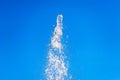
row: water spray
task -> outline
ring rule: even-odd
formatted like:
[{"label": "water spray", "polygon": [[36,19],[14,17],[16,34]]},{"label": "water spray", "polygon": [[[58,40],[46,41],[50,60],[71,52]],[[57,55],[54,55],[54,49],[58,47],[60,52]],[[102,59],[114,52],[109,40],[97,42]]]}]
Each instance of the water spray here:
[{"label": "water spray", "polygon": [[45,71],[47,80],[69,80],[67,79],[68,75],[68,68],[66,64],[65,57],[63,50],[62,39],[63,31],[62,33],[63,25],[62,23],[63,17],[62,15],[58,15],[57,18],[56,22],[57,24],[54,30],[53,35],[51,39],[50,47],[48,53],[48,62],[47,67]]}]

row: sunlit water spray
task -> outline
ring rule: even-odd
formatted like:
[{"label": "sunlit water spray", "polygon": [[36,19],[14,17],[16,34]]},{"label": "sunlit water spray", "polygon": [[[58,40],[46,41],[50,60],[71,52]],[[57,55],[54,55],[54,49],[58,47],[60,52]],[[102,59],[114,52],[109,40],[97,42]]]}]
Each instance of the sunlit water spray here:
[{"label": "sunlit water spray", "polygon": [[45,69],[47,80],[68,80],[67,76],[68,78],[68,68],[66,64],[65,57],[63,50],[63,44],[62,46],[61,39],[63,34],[62,29],[63,29],[62,24],[63,17],[62,15],[58,15],[57,18],[57,22],[56,20],[57,24],[54,30],[53,35],[51,39],[50,48],[49,47],[48,58],[48,62],[46,70]]}]

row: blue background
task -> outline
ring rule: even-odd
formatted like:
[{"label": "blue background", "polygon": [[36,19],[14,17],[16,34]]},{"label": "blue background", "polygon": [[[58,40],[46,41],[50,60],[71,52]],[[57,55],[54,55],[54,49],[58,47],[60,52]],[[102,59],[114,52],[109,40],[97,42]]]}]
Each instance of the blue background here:
[{"label": "blue background", "polygon": [[120,0],[0,0],[0,80],[46,80],[44,72],[46,64],[47,58],[46,60],[48,49],[48,45],[50,41],[50,37],[54,28],[56,23],[56,19],[57,15],[62,13],[64,17],[64,22],[63,20],[64,28],[64,35],[63,42],[66,44],[65,53],[69,62],[69,75],[73,75],[73,80],[120,80]]}]

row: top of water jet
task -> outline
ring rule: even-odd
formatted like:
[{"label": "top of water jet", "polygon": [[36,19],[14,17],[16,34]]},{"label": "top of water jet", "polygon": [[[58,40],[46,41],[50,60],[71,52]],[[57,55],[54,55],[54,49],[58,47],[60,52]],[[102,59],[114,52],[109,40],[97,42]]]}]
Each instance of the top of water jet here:
[{"label": "top of water jet", "polygon": [[57,17],[57,24],[58,26],[63,24],[62,23],[63,18],[62,14],[59,14]]}]

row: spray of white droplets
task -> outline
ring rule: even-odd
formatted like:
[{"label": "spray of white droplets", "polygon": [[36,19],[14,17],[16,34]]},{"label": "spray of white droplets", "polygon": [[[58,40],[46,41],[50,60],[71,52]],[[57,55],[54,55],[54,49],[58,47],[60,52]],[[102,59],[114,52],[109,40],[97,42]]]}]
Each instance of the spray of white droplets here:
[{"label": "spray of white droplets", "polygon": [[50,48],[48,54],[48,62],[47,67],[45,71],[47,79],[48,80],[65,80],[67,78],[68,74],[67,73],[68,69],[65,62],[65,58],[63,50],[63,46],[61,42],[62,34],[63,36],[62,29],[63,29],[62,24],[63,16],[62,15],[58,15],[57,17],[57,21],[56,21],[57,23],[56,27],[55,27],[53,35],[51,39]]}]

